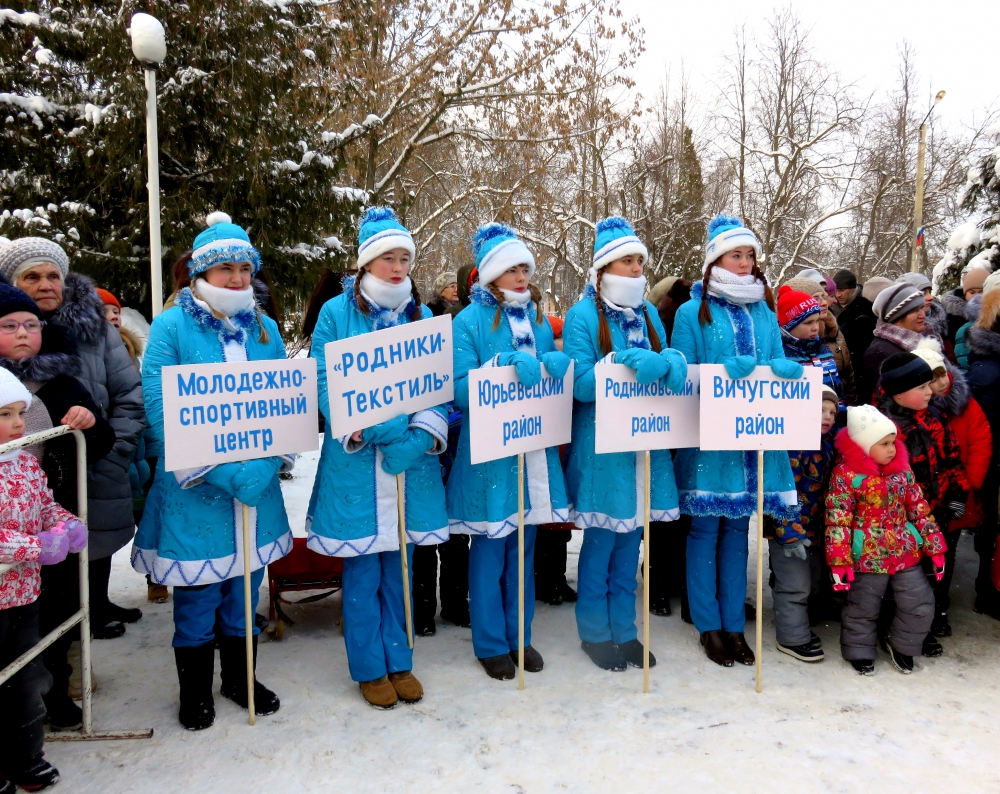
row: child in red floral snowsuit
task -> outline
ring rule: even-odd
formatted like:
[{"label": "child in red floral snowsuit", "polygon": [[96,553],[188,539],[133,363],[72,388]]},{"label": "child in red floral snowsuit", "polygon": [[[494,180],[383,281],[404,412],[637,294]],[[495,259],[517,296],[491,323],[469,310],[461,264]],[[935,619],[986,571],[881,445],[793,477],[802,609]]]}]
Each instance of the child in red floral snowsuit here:
[{"label": "child in red floral snowsuit", "polygon": [[836,589],[850,590],[847,603],[842,612],[841,653],[861,675],[873,675],[876,655],[877,622],[884,594],[891,583],[897,607],[885,647],[897,669],[907,674],[913,671],[913,656],[919,653],[933,620],[934,594],[919,563],[924,555],[933,559],[939,578],[944,566],[945,542],[909,467],[907,452],[892,421],[871,406],[849,407],[847,427],[839,432],[835,443],[842,458],[833,471],[826,499],[826,553]]},{"label": "child in red floral snowsuit", "polygon": [[[79,552],[86,546],[87,530],[77,518],[54,501],[44,473],[33,456],[21,449],[0,454],[0,670],[39,642],[39,616],[37,600],[41,589],[40,566],[62,562],[69,552]],[[58,772],[42,758],[44,707],[42,696],[51,685],[51,678],[38,655],[0,687],[0,791],[13,790],[12,783],[34,792],[52,785],[59,780]],[[24,415],[33,396],[8,370],[0,369],[0,444],[21,438],[25,429]]]}]

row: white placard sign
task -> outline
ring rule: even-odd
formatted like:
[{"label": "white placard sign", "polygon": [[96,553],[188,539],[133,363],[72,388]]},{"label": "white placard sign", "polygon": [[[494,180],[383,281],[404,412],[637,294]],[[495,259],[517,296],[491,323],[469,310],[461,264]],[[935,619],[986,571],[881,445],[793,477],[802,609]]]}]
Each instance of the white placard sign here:
[{"label": "white placard sign", "polygon": [[573,361],[569,367],[563,379],[558,380],[549,376],[545,367],[541,364],[542,378],[539,384],[530,388],[524,387],[518,380],[514,366],[480,368],[469,372],[469,407],[471,462],[477,464],[570,442],[572,430]]},{"label": "white placard sign", "polygon": [[161,371],[165,452],[166,471],[316,450],[319,446],[317,428],[317,368],[315,359],[302,358],[206,364],[164,366]]},{"label": "white placard sign", "polygon": [[453,350],[451,316],[444,315],[327,343],[325,350],[332,436],[340,437],[375,425],[404,413],[410,414],[448,402],[453,398]]},{"label": "white placard sign", "polygon": [[723,365],[700,365],[701,383],[700,448],[707,450],[814,450],[820,448],[821,434],[822,371],[820,367],[804,366],[804,376],[796,380],[776,377],[769,366],[758,366],[748,378],[730,379]]},{"label": "white placard sign", "polygon": [[699,366],[689,366],[686,384],[681,393],[670,392],[660,380],[648,385],[637,384],[634,370],[622,364],[598,364],[594,368],[596,384],[596,410],[595,451],[600,454],[608,453],[699,447]]}]

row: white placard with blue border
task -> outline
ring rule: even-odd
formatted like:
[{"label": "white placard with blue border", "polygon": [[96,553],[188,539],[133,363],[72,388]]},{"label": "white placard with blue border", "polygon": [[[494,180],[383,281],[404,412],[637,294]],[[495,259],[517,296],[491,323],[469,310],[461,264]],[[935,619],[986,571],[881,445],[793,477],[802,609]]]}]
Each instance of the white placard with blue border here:
[{"label": "white placard with blue border", "polygon": [[325,349],[332,436],[339,438],[375,425],[405,413],[409,415],[453,400],[453,345],[451,315],[443,315],[327,343]]},{"label": "white placard with blue border", "polygon": [[818,450],[821,442],[822,372],[820,367],[806,366],[800,379],[786,379],[775,376],[769,366],[758,366],[747,378],[731,379],[723,366],[703,364],[700,368],[701,388],[700,448],[706,450]]},{"label": "white placard with blue border", "polygon": [[170,471],[316,450],[319,446],[317,427],[317,368],[315,359],[272,359],[258,361],[164,366],[161,373],[166,470]]},{"label": "white placard with blue border", "polygon": [[678,394],[668,390],[661,379],[645,386],[636,381],[634,369],[621,364],[599,363],[594,366],[596,394],[595,452],[599,454],[698,447],[700,439],[699,414],[699,366],[689,366],[685,388]]}]

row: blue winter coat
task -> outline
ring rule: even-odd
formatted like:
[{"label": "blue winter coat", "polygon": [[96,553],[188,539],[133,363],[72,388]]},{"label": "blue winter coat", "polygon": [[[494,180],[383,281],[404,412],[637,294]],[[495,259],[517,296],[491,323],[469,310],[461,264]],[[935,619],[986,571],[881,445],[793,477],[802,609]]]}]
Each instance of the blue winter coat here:
[{"label": "blue winter coat", "polygon": [[[702,284],[695,284],[691,299],[677,310],[671,346],[684,354],[690,364],[719,364],[727,357],[752,354],[760,365],[785,357],[779,328],[775,315],[763,300],[741,307],[710,295],[709,301],[712,323],[701,326],[698,317],[702,295]],[[708,451],[689,447],[678,451],[675,468],[681,512],[695,516],[722,516],[737,518],[749,516],[756,508],[757,474],[756,452],[750,451]],[[795,518],[798,514],[798,500],[788,455],[786,451],[766,451],[764,457],[764,486],[765,512],[779,518]]]},{"label": "blue winter coat", "polygon": [[[504,537],[517,529],[517,455],[472,466],[471,461],[469,422],[464,422],[457,454],[446,489],[448,514],[452,533],[486,535],[492,538]],[[455,403],[468,415],[470,370],[492,365],[498,353],[515,350],[510,318],[505,313],[496,329],[492,328],[497,306],[496,301],[488,291],[476,284],[472,291],[470,304],[458,314],[454,322],[454,355]],[[557,447],[525,454],[525,524],[567,523],[571,519],[565,483]],[[528,304],[524,313],[527,319],[519,320],[517,339],[523,339],[529,323],[538,357],[555,350],[553,332],[546,317],[538,324],[534,302]]]},{"label": "blue winter coat", "polygon": [[[318,393],[319,405],[326,419],[324,441],[307,520],[309,549],[331,556],[348,557],[399,549],[396,477],[385,472],[382,467],[383,454],[377,445],[331,436],[325,349],[326,343],[375,331],[373,313],[364,314],[359,310],[351,279],[346,279],[343,293],[327,302],[321,310],[313,335],[310,355],[317,360],[319,385]],[[408,540],[419,545],[434,545],[446,541],[449,535],[441,471],[437,455],[447,447],[447,406],[443,405],[411,415],[410,421],[431,433],[438,442],[432,454],[425,454],[404,473],[406,528]],[[427,306],[420,306],[420,319],[433,316]],[[405,312],[399,322],[408,322]]]},{"label": "blue winter coat", "polygon": [[[599,317],[596,305],[596,290],[588,285],[581,300],[568,311],[563,333],[564,352],[574,360],[574,389],[573,434],[566,470],[568,493],[574,509],[574,520],[577,528],[598,527],[618,532],[629,532],[643,525],[644,517],[638,493],[643,483],[643,456],[634,452],[595,454],[596,389],[594,365],[603,359],[598,340]],[[679,517],[678,496],[670,450],[654,450],[651,454],[651,521],[673,521]],[[627,335],[622,326],[623,314],[605,308],[614,352],[628,349]],[[646,302],[646,313],[662,345],[666,346],[666,333],[655,307]],[[635,318],[643,323],[643,337],[648,340],[649,334],[642,313]]]},{"label": "blue winter coat", "polygon": [[[261,344],[257,319],[247,320],[244,342],[225,330],[221,322],[193,301],[189,290],[183,290],[177,304],[157,316],[152,323],[142,369],[143,388],[150,450],[160,456],[155,477],[133,545],[132,564],[136,571],[148,574],[158,583],[189,586],[217,582],[242,575],[242,504],[223,490],[201,479],[211,467],[173,472],[165,472],[163,452],[163,411],[161,370],[165,365],[219,363],[227,361],[285,359],[286,353],[276,323],[266,316],[261,318],[270,340]],[[250,509],[251,569],[256,570],[289,553],[292,541],[277,471],[259,503]]]}]

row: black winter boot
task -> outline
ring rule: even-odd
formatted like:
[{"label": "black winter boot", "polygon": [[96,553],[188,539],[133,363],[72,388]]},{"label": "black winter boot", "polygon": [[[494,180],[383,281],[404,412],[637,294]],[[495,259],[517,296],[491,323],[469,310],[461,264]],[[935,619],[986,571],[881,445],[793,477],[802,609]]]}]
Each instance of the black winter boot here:
[{"label": "black winter boot", "polygon": [[50,693],[43,696],[46,709],[46,720],[53,731],[68,731],[80,729],[82,725],[82,709],[76,705],[66,692],[54,694]]},{"label": "black winter boot", "polygon": [[626,670],[627,663],[619,647],[611,640],[594,643],[583,641],[581,647],[594,663],[603,670],[618,672]]},{"label": "black winter boot", "polygon": [[502,654],[494,657],[479,658],[478,660],[490,677],[499,680],[511,680],[516,676],[517,669],[509,654]]},{"label": "black winter boot", "polygon": [[[246,662],[245,637],[222,636],[220,640],[220,662],[222,682],[221,694],[244,708],[248,708],[247,691]],[[280,701],[277,695],[254,678],[254,703],[256,715],[271,715],[280,709]],[[257,647],[257,636],[253,636],[253,666],[256,671]]]},{"label": "black winter boot", "polygon": [[215,650],[213,642],[199,646],[174,648],[180,691],[179,722],[188,730],[194,731],[207,729],[214,723],[215,711],[213,693]]},{"label": "black winter boot", "polygon": [[13,777],[13,782],[23,790],[29,792],[35,792],[50,788],[60,781],[60,776],[58,770],[46,761],[40,754],[24,771]]},{"label": "black winter boot", "polygon": [[[634,639],[618,646],[623,657],[626,662],[633,667],[642,668],[644,661],[644,649],[642,644],[638,639]],[[650,669],[656,665],[656,658],[650,650],[649,657],[649,663]]]}]

